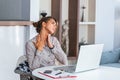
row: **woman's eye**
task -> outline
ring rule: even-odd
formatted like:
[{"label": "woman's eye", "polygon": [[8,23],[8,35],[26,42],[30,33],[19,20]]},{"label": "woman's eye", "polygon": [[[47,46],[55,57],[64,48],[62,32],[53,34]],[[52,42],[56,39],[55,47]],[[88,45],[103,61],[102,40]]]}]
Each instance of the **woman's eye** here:
[{"label": "woman's eye", "polygon": [[56,25],[56,23],[54,22],[51,23],[54,25]]},{"label": "woman's eye", "polygon": [[55,24],[53,21],[52,24]]}]

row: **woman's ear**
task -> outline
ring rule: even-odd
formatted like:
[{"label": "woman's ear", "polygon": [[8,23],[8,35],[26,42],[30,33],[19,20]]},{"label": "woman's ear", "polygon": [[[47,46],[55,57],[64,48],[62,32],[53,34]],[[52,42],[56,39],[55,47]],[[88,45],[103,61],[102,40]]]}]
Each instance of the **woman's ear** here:
[{"label": "woman's ear", "polygon": [[45,27],[46,25],[46,23],[44,22],[42,22],[42,26]]}]

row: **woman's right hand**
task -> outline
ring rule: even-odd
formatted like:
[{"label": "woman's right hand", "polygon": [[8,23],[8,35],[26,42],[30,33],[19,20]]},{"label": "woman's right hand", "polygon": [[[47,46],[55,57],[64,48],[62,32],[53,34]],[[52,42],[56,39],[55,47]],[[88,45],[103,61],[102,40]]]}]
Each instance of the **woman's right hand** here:
[{"label": "woman's right hand", "polygon": [[39,34],[38,36],[37,34],[36,42],[33,42],[33,43],[37,50],[38,49],[40,51],[42,51],[44,46],[45,46],[44,40],[41,39]]}]

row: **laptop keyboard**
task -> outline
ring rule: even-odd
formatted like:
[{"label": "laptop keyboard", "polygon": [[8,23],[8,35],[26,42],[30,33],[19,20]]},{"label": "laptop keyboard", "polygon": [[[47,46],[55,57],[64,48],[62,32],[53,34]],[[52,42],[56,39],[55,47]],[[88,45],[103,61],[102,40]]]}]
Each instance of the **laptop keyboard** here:
[{"label": "laptop keyboard", "polygon": [[53,69],[55,70],[59,70],[71,73],[75,71],[76,66],[63,66],[61,67],[57,67]]}]

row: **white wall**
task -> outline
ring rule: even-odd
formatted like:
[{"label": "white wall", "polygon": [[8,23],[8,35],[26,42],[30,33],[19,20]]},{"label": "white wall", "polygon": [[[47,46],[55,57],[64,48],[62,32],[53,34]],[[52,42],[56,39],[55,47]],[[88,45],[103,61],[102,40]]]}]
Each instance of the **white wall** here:
[{"label": "white wall", "polygon": [[114,30],[115,28],[114,37],[114,49],[119,48],[120,48],[120,0],[115,0],[115,25]]},{"label": "white wall", "polygon": [[27,34],[25,32],[25,28],[21,26],[22,27],[14,26],[10,26],[8,27],[4,26],[0,26],[0,34],[1,32],[0,37],[0,80],[19,80],[19,75],[14,73],[14,69],[15,69],[18,57],[19,57],[24,54],[24,49],[26,39],[25,41],[25,35],[23,34]]},{"label": "white wall", "polygon": [[51,0],[39,0],[40,2],[40,13],[42,11],[46,11],[47,12],[47,16],[51,16]]},{"label": "white wall", "polygon": [[[30,9],[30,21],[34,21],[35,22],[39,20],[39,14],[40,10],[39,12],[40,8],[40,4],[39,0],[31,0]],[[36,34],[36,30],[33,26],[32,24],[30,27],[30,39],[34,37],[37,33]]]},{"label": "white wall", "polygon": [[96,19],[96,23],[95,34],[95,42],[98,43],[104,43],[105,44],[104,47],[105,51],[108,50],[112,50],[113,49],[114,41],[114,0],[96,0],[96,9],[97,7],[96,12],[96,17],[97,15]]},{"label": "white wall", "polygon": [[68,6],[69,0],[62,0],[62,24],[64,24],[64,21],[67,20],[68,20],[68,8],[69,4]]}]

